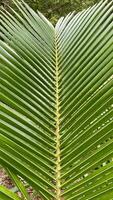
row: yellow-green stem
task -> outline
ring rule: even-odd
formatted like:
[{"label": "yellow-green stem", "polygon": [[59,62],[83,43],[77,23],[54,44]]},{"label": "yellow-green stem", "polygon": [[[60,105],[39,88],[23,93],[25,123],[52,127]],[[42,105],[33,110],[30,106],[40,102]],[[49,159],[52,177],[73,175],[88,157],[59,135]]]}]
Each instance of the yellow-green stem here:
[{"label": "yellow-green stem", "polygon": [[55,47],[56,63],[56,133],[55,131],[56,137],[56,199],[59,200],[61,199],[61,188],[60,173],[60,134],[59,130],[60,122],[59,104],[59,74],[58,59],[58,51],[57,47],[56,38],[55,39]]}]

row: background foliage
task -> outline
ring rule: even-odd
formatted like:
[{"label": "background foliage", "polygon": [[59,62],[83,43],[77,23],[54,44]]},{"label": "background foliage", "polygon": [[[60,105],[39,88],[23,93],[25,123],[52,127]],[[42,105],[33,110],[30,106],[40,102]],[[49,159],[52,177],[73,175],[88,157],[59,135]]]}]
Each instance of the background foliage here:
[{"label": "background foliage", "polygon": [[[36,11],[37,9],[43,13],[54,25],[58,19],[62,16],[64,16],[70,12],[76,10],[74,11],[78,12],[100,1],[101,0],[23,0],[26,2]],[[9,5],[12,7],[14,7],[12,0],[0,0],[0,4],[5,6],[6,8],[8,4]]]}]

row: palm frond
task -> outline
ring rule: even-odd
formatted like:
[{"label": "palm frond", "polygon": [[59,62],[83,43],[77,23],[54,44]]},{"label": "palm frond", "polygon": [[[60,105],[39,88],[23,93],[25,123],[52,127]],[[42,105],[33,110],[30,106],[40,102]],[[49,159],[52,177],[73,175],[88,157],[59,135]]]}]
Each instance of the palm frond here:
[{"label": "palm frond", "polygon": [[[92,7],[77,14],[71,13],[64,18],[62,17],[58,22],[55,28],[52,25],[40,12],[36,13],[23,1],[14,0],[15,4],[19,10],[18,14],[12,8],[10,13],[2,8],[0,14],[1,21],[0,30],[1,30],[0,37],[4,40],[0,40],[0,106],[0,164],[6,166],[15,177],[18,175],[25,179],[43,198],[48,200],[52,199],[61,200],[62,198],[70,200],[112,199],[113,191],[113,117],[113,76],[112,29],[112,21],[113,17],[112,10],[112,1],[102,1]],[[4,193],[2,199],[6,198],[7,191],[0,187],[1,194]],[[11,199],[9,194],[7,198]]]},{"label": "palm frond", "polygon": [[1,186],[0,187],[0,198],[4,200],[20,200],[20,198],[15,194],[7,189],[5,188],[7,187]]}]

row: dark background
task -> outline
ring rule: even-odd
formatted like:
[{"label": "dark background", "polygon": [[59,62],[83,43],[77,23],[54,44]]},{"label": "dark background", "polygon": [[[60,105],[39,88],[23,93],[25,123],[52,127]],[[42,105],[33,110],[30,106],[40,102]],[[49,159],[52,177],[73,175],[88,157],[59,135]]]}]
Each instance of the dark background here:
[{"label": "dark background", "polygon": [[[54,25],[58,19],[62,16],[64,16],[70,12],[76,10],[74,11],[78,12],[89,7],[89,6],[93,5],[101,0],[23,0],[26,2],[36,11],[37,9],[43,13]],[[8,5],[14,8],[15,7],[12,0],[0,0],[0,5],[2,5],[8,9]]]}]

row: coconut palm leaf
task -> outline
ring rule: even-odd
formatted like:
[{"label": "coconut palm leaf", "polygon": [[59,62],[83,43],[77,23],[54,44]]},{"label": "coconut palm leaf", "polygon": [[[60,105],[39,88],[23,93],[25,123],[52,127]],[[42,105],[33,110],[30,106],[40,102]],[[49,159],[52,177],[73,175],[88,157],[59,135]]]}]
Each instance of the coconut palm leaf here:
[{"label": "coconut palm leaf", "polygon": [[7,171],[12,180],[16,186],[16,187],[12,189],[14,190],[15,188],[16,191],[20,191],[24,199],[28,200],[32,200],[31,199],[29,196],[27,190],[26,192],[26,188],[25,187],[23,182],[22,184],[22,182],[18,176],[8,169],[7,170]]},{"label": "coconut palm leaf", "polygon": [[7,200],[20,200],[20,198],[15,194],[7,189],[3,186],[0,186],[0,199]]},{"label": "coconut palm leaf", "polygon": [[54,199],[59,200],[63,199],[74,200],[88,200],[93,199],[97,200],[112,199],[113,195],[113,92],[113,65],[112,38],[113,32],[112,21],[113,17],[112,10],[112,1],[102,1],[92,7],[77,14],[71,13],[64,18],[62,17],[58,22],[55,28],[52,25],[40,12],[36,13],[23,1],[14,0],[15,4],[19,10],[19,15],[10,7],[11,13],[2,8],[0,12],[1,22],[0,28],[1,32],[0,49],[0,98],[1,102],[0,107],[0,164],[9,169],[13,174],[21,176],[27,182],[40,194],[42,198],[47,200]]}]

